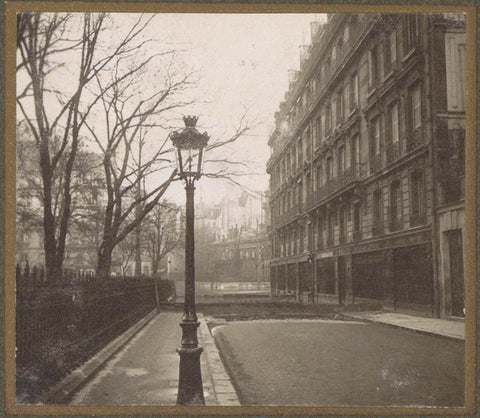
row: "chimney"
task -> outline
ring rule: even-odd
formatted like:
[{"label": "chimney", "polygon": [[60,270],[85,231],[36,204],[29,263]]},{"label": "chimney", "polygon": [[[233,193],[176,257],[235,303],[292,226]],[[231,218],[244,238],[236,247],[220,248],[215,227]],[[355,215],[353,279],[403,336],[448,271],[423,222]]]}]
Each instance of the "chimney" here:
[{"label": "chimney", "polygon": [[289,84],[289,88],[291,88],[295,82],[296,82],[298,78],[299,72],[298,70],[289,70],[288,73]]},{"label": "chimney", "polygon": [[299,47],[300,51],[300,65],[302,66],[306,59],[308,59],[309,53],[309,46],[307,45],[303,45]]},{"label": "chimney", "polygon": [[318,33],[320,28],[322,25],[322,23],[317,21],[310,23],[311,33],[311,43],[314,44],[315,42],[315,38]]}]

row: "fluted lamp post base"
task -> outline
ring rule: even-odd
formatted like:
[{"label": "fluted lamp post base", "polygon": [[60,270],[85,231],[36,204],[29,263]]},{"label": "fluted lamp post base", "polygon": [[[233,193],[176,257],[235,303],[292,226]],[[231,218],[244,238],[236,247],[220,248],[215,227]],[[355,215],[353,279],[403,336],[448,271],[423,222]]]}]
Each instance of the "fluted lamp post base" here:
[{"label": "fluted lamp post base", "polygon": [[183,333],[182,342],[182,346],[176,350],[180,357],[179,378],[179,382],[177,398],[177,405],[187,405],[191,406],[198,405],[205,405],[202,378],[201,373],[200,358],[203,348],[198,346],[197,337],[197,329],[200,325],[198,321],[187,321],[183,320],[180,324]]}]

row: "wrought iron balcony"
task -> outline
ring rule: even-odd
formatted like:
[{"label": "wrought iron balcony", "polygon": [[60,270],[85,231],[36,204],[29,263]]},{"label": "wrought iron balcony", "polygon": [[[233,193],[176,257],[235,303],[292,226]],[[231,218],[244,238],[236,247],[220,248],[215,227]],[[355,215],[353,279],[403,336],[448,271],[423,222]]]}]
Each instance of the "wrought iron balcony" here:
[{"label": "wrought iron balcony", "polygon": [[363,166],[359,164],[354,164],[349,167],[337,176],[337,189],[340,189],[352,183],[360,180],[364,177],[363,172]]},{"label": "wrought iron balcony", "polygon": [[332,236],[328,236],[326,241],[326,245],[327,247],[331,247],[334,246],[334,237]]},{"label": "wrought iron balcony", "polygon": [[409,131],[406,140],[406,148],[407,152],[413,151],[415,149],[419,147],[425,143],[424,135],[424,131],[423,127],[419,127],[417,128]]},{"label": "wrought iron balcony", "polygon": [[426,215],[418,210],[414,210],[410,215],[410,226],[413,227],[424,225],[426,224]]},{"label": "wrought iron balcony", "polygon": [[324,249],[324,242],[323,237],[318,237],[320,238],[317,238],[316,244],[316,248],[317,250],[321,250]]},{"label": "wrought iron balcony", "polygon": [[358,241],[362,239],[362,235],[361,230],[354,230],[353,233],[353,241]]},{"label": "wrought iron balcony", "polygon": [[398,231],[402,229],[402,223],[401,219],[397,218],[395,219],[390,219],[389,224],[389,231],[392,232]]},{"label": "wrought iron balcony", "polygon": [[274,223],[275,225],[282,224],[288,221],[293,219],[297,216],[303,213],[303,204],[299,203],[300,204],[296,204],[290,208],[284,213],[274,218]]},{"label": "wrought iron balcony", "polygon": [[337,177],[328,181],[323,185],[319,187],[316,191],[312,191],[307,195],[306,202],[306,206],[310,207],[327,198],[331,195],[352,184],[361,180],[365,177],[365,166],[362,164],[357,164],[355,163],[344,171],[338,174]]},{"label": "wrought iron balcony", "polygon": [[387,147],[386,151],[387,158],[387,162],[390,163],[400,158],[401,156],[400,142],[398,140],[397,142],[388,144]]},{"label": "wrought iron balcony", "polygon": [[382,163],[382,155],[380,154],[378,154],[376,155],[370,159],[370,172],[373,173],[377,172],[378,171],[382,168],[383,164]]},{"label": "wrought iron balcony", "polygon": [[336,183],[334,179],[328,181],[317,190],[316,193],[318,199],[321,199],[333,193],[336,189]]}]

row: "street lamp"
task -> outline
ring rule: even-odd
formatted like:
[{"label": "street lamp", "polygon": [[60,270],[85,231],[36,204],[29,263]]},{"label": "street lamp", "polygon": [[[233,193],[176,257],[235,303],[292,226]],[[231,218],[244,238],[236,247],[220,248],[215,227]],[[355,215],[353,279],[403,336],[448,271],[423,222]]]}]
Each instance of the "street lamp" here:
[{"label": "street lamp", "polygon": [[177,349],[180,357],[179,384],[177,398],[177,405],[205,405],[200,364],[200,356],[203,349],[198,346],[197,331],[199,324],[195,307],[195,279],[194,246],[194,181],[200,178],[203,154],[204,149],[207,144],[209,137],[205,131],[202,135],[195,127],[198,117],[192,116],[184,116],[185,129],[171,133],[172,143],[176,150],[178,176],[186,182],[186,219],[185,242],[185,286],[184,311],[180,325],[182,329],[181,347]]}]

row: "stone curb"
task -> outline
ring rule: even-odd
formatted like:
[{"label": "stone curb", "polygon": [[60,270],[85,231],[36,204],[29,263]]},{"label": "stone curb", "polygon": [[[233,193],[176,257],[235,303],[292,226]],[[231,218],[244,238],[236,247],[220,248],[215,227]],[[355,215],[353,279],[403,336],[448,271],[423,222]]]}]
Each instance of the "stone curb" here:
[{"label": "stone curb", "polygon": [[79,389],[116,353],[157,314],[157,309],[155,309],[110,343],[100,351],[96,355],[66,377],[48,391],[40,400],[38,404],[64,404],[68,397]]},{"label": "stone curb", "polygon": [[344,313],[344,317],[354,320],[359,320],[372,323],[383,325],[395,328],[400,328],[412,332],[420,334],[433,336],[450,340],[455,341],[459,341],[464,342],[465,338],[444,333],[436,331],[410,327],[400,324],[382,321],[377,319],[368,318],[361,316],[350,315]]},{"label": "stone curb", "polygon": [[[213,337],[207,325],[206,320],[202,313],[198,314],[200,324],[199,331],[199,342],[204,350],[205,361],[208,368],[208,374],[210,375],[212,382],[212,387],[218,406],[241,406],[237,394],[225,369],[217,348]],[[207,400],[207,407],[209,403]]]}]

